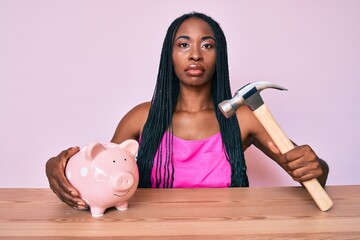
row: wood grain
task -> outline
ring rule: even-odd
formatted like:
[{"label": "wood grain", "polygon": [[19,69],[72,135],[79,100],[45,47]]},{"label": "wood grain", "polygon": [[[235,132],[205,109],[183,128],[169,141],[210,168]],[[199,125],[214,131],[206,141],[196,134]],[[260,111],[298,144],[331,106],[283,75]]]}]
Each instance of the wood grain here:
[{"label": "wood grain", "polygon": [[[254,114],[264,127],[271,137],[275,144],[282,154],[286,153],[294,148],[293,144],[285,133],[278,124],[265,104],[264,104],[258,108],[254,111]],[[313,179],[308,181],[302,182],[302,183],[308,191],[318,206],[321,211],[327,211],[333,206],[333,202],[325,191],[320,184],[317,179]]]},{"label": "wood grain", "polygon": [[89,211],[76,211],[60,201],[50,189],[0,189],[0,239],[174,239],[310,239],[360,239],[360,185],[354,186],[327,186],[327,191],[335,203],[334,207],[326,212],[318,211],[317,207],[303,187],[251,188],[186,189],[139,189],[129,203],[129,207],[127,211],[108,210],[103,217],[93,218]]}]

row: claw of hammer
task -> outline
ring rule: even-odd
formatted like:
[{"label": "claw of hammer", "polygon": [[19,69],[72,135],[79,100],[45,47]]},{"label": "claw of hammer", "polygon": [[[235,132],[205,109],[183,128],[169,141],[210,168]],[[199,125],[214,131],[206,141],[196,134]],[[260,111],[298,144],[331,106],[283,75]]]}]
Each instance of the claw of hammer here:
[{"label": "claw of hammer", "polygon": [[[228,118],[232,116],[241,105],[245,104],[250,107],[254,114],[259,120],[266,130],[282,154],[286,153],[295,147],[285,133],[276,122],[271,113],[260,96],[260,92],[265,89],[270,88],[281,90],[288,90],[280,86],[267,82],[255,82],[246,85],[237,91],[232,99],[226,100],[220,103],[219,107],[224,116]],[[332,201],[320,184],[317,179],[313,179],[302,183],[305,187],[312,197],[317,205],[322,211],[326,211],[332,207],[333,203]]]}]

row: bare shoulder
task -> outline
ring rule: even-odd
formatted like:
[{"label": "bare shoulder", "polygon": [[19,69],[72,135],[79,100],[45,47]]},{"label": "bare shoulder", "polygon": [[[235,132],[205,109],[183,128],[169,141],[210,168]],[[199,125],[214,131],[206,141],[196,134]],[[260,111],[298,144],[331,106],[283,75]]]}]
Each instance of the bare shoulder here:
[{"label": "bare shoulder", "polygon": [[251,145],[254,145],[266,154],[275,160],[275,156],[268,148],[268,144],[272,141],[269,135],[263,126],[251,110],[251,109],[246,106],[241,106],[236,113],[239,123],[242,135],[243,141],[243,145],[245,149]]},{"label": "bare shoulder", "polygon": [[149,112],[151,104],[151,102],[143,102],[145,103],[141,103],[137,105],[128,112],[128,114],[133,114],[138,116],[139,117],[143,115],[147,118],[147,116]]},{"label": "bare shoulder", "polygon": [[256,118],[252,111],[247,106],[243,105],[238,108],[236,112],[236,115],[240,125],[241,125],[243,129],[241,130],[251,131],[252,127],[253,129],[254,119],[256,119]]},{"label": "bare shoulder", "polygon": [[127,113],[125,115],[120,121],[116,129],[113,137],[111,141],[114,142],[119,143],[127,139],[132,139],[139,140],[139,138],[142,132],[143,127],[147,119],[151,104],[151,102],[146,102],[139,104],[134,107]]},{"label": "bare shoulder", "polygon": [[244,147],[246,148],[253,144],[253,137],[257,135],[258,131],[262,129],[262,127],[259,121],[255,116],[249,107],[248,107],[244,105],[242,106],[241,106],[237,109],[236,114],[239,124],[241,131],[242,139]]},{"label": "bare shoulder", "polygon": [[151,102],[145,102],[140,104],[139,104],[134,107],[126,114],[122,120],[136,123],[137,124],[138,124],[142,131],[142,128],[145,123],[148,116],[149,110],[150,110]]}]

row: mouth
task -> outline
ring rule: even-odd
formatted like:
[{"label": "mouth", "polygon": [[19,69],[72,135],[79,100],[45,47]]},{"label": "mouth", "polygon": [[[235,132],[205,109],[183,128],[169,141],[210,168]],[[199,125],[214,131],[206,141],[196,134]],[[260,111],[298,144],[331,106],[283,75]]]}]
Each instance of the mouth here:
[{"label": "mouth", "polygon": [[200,76],[204,74],[205,70],[203,66],[196,64],[191,64],[185,69],[185,73],[186,71],[187,75],[192,76]]},{"label": "mouth", "polygon": [[129,191],[126,192],[122,194],[114,194],[114,196],[121,197],[125,196]]}]

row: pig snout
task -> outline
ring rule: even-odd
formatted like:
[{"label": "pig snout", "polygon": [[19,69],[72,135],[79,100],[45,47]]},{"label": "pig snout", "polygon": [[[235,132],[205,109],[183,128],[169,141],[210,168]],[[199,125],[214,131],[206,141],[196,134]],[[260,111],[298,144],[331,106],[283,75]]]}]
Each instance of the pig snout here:
[{"label": "pig snout", "polygon": [[113,184],[113,186],[114,190],[119,191],[124,191],[128,190],[133,186],[134,182],[134,177],[131,173],[125,172],[122,173],[115,177]]}]

